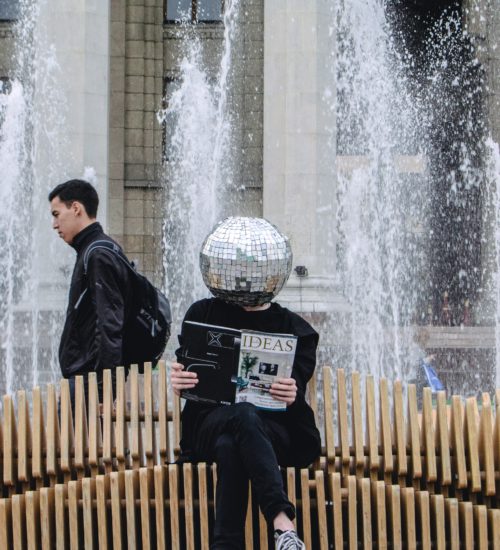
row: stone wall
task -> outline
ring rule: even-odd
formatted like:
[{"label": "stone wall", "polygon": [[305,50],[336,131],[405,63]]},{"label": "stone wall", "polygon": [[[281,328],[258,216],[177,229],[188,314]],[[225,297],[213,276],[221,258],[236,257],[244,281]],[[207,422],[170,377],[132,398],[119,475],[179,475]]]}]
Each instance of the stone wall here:
[{"label": "stone wall", "polygon": [[8,22],[0,22],[0,77],[7,77],[11,76],[12,64],[12,56],[14,44],[13,45],[12,23]]},{"label": "stone wall", "polygon": [[155,115],[161,107],[163,90],[163,0],[113,0],[111,4],[111,51],[110,70],[111,74],[110,131],[109,232],[124,246],[126,252],[137,264],[140,270],[160,284],[162,276],[162,237],[161,233],[163,201],[163,193],[161,181],[161,128]]},{"label": "stone wall", "polygon": [[[156,115],[163,105],[164,84],[166,79],[174,79],[179,77],[179,63],[182,58],[182,31],[178,25],[164,23],[164,0],[111,0],[110,118],[110,137],[108,225],[110,234],[122,243],[128,256],[137,261],[140,270],[160,284],[163,275],[162,254],[162,226],[165,207],[165,187],[169,183],[162,160],[162,128]],[[263,61],[263,0],[241,0],[238,39],[234,41],[236,63],[234,67],[233,82],[228,98],[234,117],[235,140],[232,153],[235,157],[237,197],[230,213],[245,215],[262,215]],[[201,38],[205,63],[209,72],[217,76],[223,46],[224,28],[222,24],[196,24],[190,30]]]}]

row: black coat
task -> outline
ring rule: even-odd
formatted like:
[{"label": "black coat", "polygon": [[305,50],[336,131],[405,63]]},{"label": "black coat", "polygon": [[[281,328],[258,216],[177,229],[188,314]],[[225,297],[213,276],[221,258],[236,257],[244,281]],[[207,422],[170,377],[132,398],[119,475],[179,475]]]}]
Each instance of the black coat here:
[{"label": "black coat", "polygon": [[94,250],[89,257],[87,275],[84,274],[84,254],[89,245],[98,240],[114,241],[104,233],[100,224],[95,222],[79,233],[74,239],[72,245],[77,252],[77,256],[70,287],[67,314],[59,349],[59,358],[62,374],[66,378],[91,372],[100,372],[104,369],[118,366],[123,363],[123,344],[122,340],[124,325],[128,312],[127,308],[132,292],[130,277],[127,267],[113,252],[101,249]]},{"label": "black coat", "polygon": [[[291,376],[295,378],[298,390],[296,401],[283,412],[261,412],[265,416],[280,424],[290,434],[293,450],[284,466],[291,465],[302,467],[309,465],[321,453],[321,437],[315,423],[314,414],[305,399],[306,385],[314,373],[316,362],[316,351],[319,337],[316,331],[301,317],[276,303],[272,303],[269,309],[258,312],[247,312],[240,306],[228,303],[216,298],[197,301],[191,306],[185,316],[184,321],[188,320],[239,329],[258,330],[271,333],[292,334],[298,336],[297,347]],[[181,446],[184,459],[195,457],[194,442],[198,428],[205,417],[215,406],[186,401],[182,414],[182,437]],[[178,360],[181,360],[183,340],[179,336],[181,347],[176,351]]]}]

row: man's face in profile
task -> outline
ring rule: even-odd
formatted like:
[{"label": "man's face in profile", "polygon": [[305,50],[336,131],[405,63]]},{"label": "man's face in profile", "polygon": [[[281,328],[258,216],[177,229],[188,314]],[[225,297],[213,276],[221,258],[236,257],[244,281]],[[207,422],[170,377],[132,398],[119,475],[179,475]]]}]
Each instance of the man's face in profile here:
[{"label": "man's face in profile", "polygon": [[75,201],[68,206],[57,197],[55,197],[50,203],[52,218],[52,227],[66,243],[71,244],[74,238],[81,231],[81,204]]}]

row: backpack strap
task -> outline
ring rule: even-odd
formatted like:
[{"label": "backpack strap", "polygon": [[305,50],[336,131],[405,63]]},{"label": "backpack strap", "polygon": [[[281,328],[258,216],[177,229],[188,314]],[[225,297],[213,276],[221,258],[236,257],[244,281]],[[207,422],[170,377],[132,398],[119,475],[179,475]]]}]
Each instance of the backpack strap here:
[{"label": "backpack strap", "polygon": [[135,267],[124,255],[120,247],[115,243],[111,241],[105,240],[99,240],[92,243],[85,251],[83,260],[84,266],[84,275],[87,276],[89,258],[91,253],[95,250],[100,249],[107,250],[112,252],[119,258],[130,268],[135,271]]},{"label": "backpack strap", "polygon": [[[84,254],[83,262],[84,266],[84,276],[87,277],[88,265],[90,255],[94,250],[99,249],[107,250],[115,254],[119,258],[131,269],[135,272],[135,266],[126,258],[118,245],[111,241],[105,240],[100,240],[92,243],[86,250]],[[88,290],[88,286],[81,294],[74,306],[74,310],[78,309],[79,306]]]}]

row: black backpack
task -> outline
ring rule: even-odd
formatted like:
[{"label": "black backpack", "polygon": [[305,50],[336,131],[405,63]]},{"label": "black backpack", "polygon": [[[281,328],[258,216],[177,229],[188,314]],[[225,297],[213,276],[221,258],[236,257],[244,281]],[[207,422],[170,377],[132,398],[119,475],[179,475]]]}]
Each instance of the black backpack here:
[{"label": "black backpack", "polygon": [[112,252],[128,266],[132,283],[133,293],[133,298],[131,307],[125,323],[123,338],[123,357],[125,365],[139,364],[139,372],[143,372],[143,362],[151,362],[155,365],[164,352],[170,334],[171,316],[171,311],[169,302],[165,295],[158,289],[154,287],[148,279],[137,271],[133,263],[129,261],[119,246],[112,241],[100,240],[91,244],[86,250],[84,256],[84,274],[87,275],[88,263],[90,255],[95,249],[104,249]]}]

